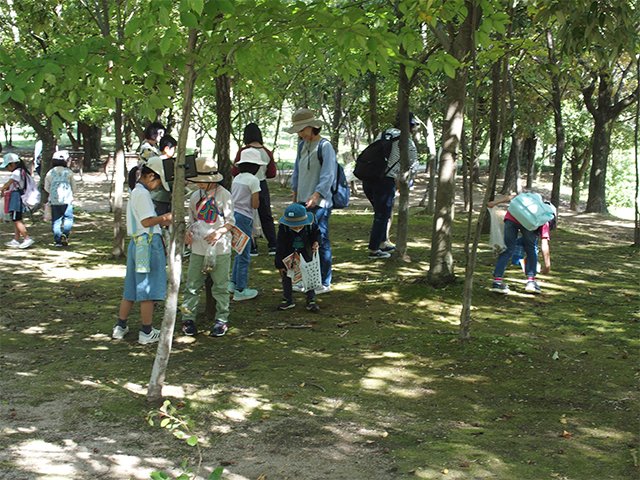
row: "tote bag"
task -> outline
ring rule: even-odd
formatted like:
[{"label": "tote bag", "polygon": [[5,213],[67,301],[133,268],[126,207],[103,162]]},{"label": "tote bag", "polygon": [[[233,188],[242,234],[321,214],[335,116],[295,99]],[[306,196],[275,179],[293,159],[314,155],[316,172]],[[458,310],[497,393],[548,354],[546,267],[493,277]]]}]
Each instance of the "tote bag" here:
[{"label": "tote bag", "polygon": [[313,253],[311,261],[307,262],[301,254],[300,257],[300,270],[302,277],[302,281],[305,292],[307,291],[314,290],[322,286],[322,282],[319,255],[317,251]]}]

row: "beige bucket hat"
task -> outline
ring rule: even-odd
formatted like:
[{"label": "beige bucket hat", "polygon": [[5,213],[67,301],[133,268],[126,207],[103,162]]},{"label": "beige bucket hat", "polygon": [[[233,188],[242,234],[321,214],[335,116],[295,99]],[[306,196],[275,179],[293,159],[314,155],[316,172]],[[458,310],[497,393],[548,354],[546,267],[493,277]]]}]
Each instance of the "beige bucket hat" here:
[{"label": "beige bucket hat", "polygon": [[299,132],[308,126],[316,128],[321,128],[324,124],[324,122],[315,118],[315,114],[310,109],[306,108],[301,108],[296,111],[292,116],[292,126],[284,131],[294,134]]}]

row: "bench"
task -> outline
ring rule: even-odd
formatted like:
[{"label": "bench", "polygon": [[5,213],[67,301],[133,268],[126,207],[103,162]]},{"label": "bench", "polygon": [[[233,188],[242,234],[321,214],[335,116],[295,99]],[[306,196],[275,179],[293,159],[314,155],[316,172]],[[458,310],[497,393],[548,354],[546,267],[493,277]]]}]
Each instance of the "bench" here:
[{"label": "bench", "polygon": [[[115,167],[115,152],[109,152],[107,161],[104,165],[104,172],[107,178],[114,175]],[[129,171],[138,164],[139,158],[138,153],[134,152],[125,152],[125,167],[126,171]]]}]

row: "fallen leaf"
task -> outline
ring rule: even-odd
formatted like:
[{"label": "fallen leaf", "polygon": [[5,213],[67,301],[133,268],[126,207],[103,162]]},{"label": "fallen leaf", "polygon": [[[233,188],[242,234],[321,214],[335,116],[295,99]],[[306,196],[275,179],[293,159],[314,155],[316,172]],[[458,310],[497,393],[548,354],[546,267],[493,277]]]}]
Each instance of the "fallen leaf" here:
[{"label": "fallen leaf", "polygon": [[447,470],[446,468],[442,470],[443,475],[444,474],[448,474],[449,473],[448,468]]},{"label": "fallen leaf", "polygon": [[569,437],[573,436],[573,433],[568,432],[565,430],[563,430],[562,435],[562,436],[566,438],[571,438]]},{"label": "fallen leaf", "polygon": [[556,350],[552,356],[553,361],[554,360],[558,360],[559,356],[558,352]]},{"label": "fallen leaf", "polygon": [[300,387],[303,388],[305,387],[306,383],[304,382],[300,384]]},{"label": "fallen leaf", "polygon": [[270,415],[268,414],[264,414],[263,416],[262,414],[262,419],[266,419],[270,418]]},{"label": "fallen leaf", "polygon": [[464,468],[468,468],[470,465],[471,464],[467,461],[464,461],[460,462],[460,467]]}]

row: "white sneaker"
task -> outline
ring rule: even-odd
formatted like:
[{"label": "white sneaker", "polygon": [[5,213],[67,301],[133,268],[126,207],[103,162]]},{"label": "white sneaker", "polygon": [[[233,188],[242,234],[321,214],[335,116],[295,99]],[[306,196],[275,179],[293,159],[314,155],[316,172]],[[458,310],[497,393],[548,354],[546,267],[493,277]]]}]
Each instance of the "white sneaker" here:
[{"label": "white sneaker", "polygon": [[327,293],[331,291],[331,286],[324,286],[324,285],[320,287],[315,289],[315,292],[317,295]]},{"label": "white sneaker", "polygon": [[12,241],[6,242],[5,241],[5,246],[9,247],[10,248],[17,248],[20,246],[20,242],[15,239],[10,240]]},{"label": "white sneaker", "polygon": [[292,290],[295,292],[305,292],[303,284],[301,282],[292,286]]},{"label": "white sneaker", "polygon": [[118,325],[115,325],[113,329],[112,338],[115,339],[123,339],[125,335],[129,332],[129,328],[128,326],[124,327],[124,328]]},{"label": "white sneaker", "polygon": [[25,249],[29,247],[35,243],[35,242],[32,238],[28,237],[30,238],[25,239],[19,246],[18,248],[23,249]]},{"label": "white sneaker", "polygon": [[153,327],[150,333],[146,334],[141,330],[139,333],[138,343],[145,345],[157,342],[159,341],[161,330]]}]

